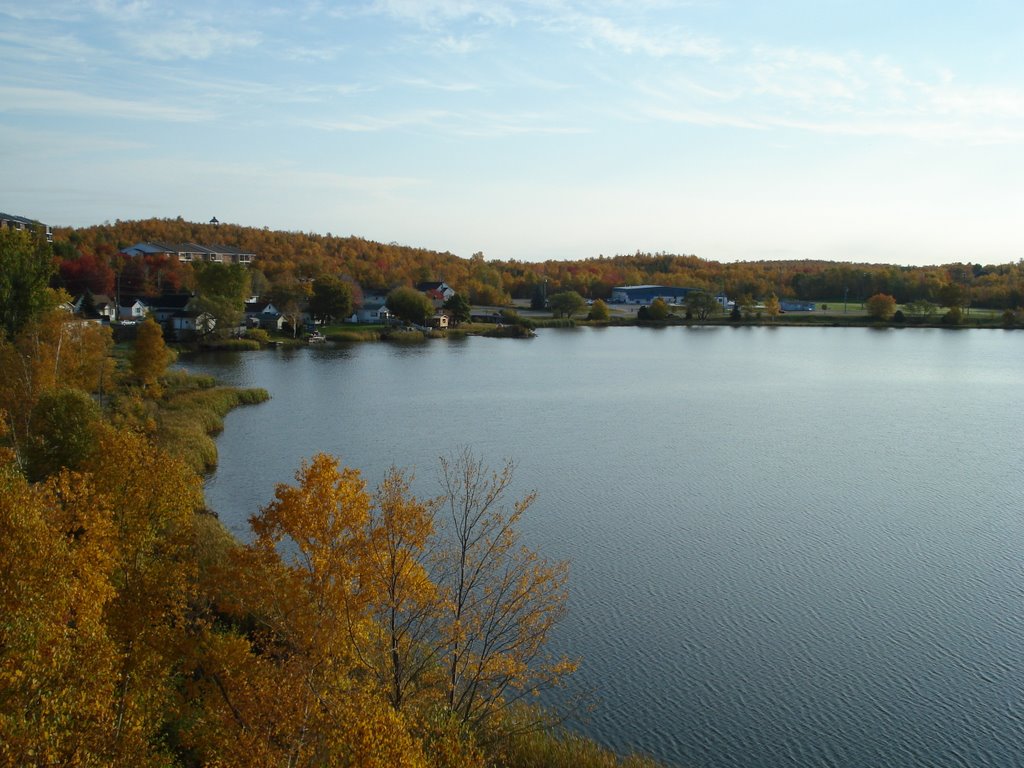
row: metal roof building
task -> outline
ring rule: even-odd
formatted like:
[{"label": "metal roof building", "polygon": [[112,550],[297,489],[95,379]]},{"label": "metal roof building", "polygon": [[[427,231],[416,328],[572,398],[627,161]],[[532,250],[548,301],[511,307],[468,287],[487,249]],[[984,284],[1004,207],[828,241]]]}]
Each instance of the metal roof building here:
[{"label": "metal roof building", "polygon": [[654,299],[659,298],[670,304],[681,304],[685,303],[687,295],[696,289],[655,285],[618,286],[612,289],[611,300],[614,303],[639,304],[650,304]]}]

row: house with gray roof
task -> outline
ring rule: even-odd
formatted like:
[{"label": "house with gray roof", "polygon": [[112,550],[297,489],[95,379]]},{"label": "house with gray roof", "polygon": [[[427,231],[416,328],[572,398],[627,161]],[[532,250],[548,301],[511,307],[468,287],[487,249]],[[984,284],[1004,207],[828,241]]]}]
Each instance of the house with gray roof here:
[{"label": "house with gray roof", "polygon": [[35,220],[20,216],[3,213],[0,213],[0,229],[10,229],[22,231],[30,231],[43,232],[48,243],[53,240],[51,227]]},{"label": "house with gray roof", "polygon": [[164,255],[182,263],[205,262],[213,263],[250,265],[256,257],[255,254],[232,246],[222,245],[207,245],[190,242],[184,243],[169,243],[158,241],[138,242],[122,251],[129,256]]}]

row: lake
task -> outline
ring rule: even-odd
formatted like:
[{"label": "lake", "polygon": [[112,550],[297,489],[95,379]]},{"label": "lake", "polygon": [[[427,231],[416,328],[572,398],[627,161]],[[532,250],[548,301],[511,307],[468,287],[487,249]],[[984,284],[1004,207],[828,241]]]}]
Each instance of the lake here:
[{"label": "lake", "polygon": [[524,526],[525,539],[550,557],[571,559],[570,613],[554,640],[556,648],[584,657],[577,682],[597,690],[604,701],[581,730],[617,750],[638,749],[680,766],[1007,766],[1024,764],[1024,412],[1024,332],[928,329],[675,327],[542,330],[533,340],[445,339],[414,346],[375,344],[200,356],[182,364],[233,385],[267,387],[271,401],[232,412],[218,441],[220,467],[207,483],[207,500],[237,537],[247,538],[247,518],[272,499],[275,482],[292,482],[299,462],[317,451],[332,452],[376,484],[391,464],[415,468],[420,493],[435,493],[437,456],[467,445],[494,466],[507,456],[517,460],[516,493],[540,492]]}]

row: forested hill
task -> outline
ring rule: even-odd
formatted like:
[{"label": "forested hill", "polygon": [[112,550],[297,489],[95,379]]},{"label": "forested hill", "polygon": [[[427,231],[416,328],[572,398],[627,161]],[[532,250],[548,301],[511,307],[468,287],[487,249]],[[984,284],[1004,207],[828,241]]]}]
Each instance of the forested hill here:
[{"label": "forested hill", "polygon": [[122,221],[78,229],[55,229],[55,251],[68,267],[61,272],[75,272],[76,260],[110,264],[118,250],[140,241],[193,242],[236,246],[257,254],[256,266],[272,284],[329,274],[351,278],[366,289],[387,289],[426,280],[444,280],[476,304],[504,304],[512,298],[529,298],[537,287],[545,283],[549,293],[573,289],[590,298],[608,298],[614,285],[662,284],[722,291],[735,299],[747,295],[759,299],[770,295],[813,300],[862,299],[876,293],[888,293],[901,303],[927,299],[941,304],[1013,309],[1024,305],[1024,260],[997,265],[962,263],[921,267],[821,261],[767,261],[723,263],[687,255],[637,253],[572,261],[523,262],[487,260],[480,252],[468,258],[421,248],[375,242],[352,236],[280,231],[228,224],[199,224],[178,218]]}]

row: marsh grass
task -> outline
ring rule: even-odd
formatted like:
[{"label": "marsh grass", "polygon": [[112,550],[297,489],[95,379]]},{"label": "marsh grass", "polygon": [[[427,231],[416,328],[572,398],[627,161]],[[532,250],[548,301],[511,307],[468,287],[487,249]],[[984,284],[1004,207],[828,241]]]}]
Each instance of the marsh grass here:
[{"label": "marsh grass", "polygon": [[582,736],[566,731],[556,732],[536,731],[513,737],[502,750],[503,764],[511,768],[664,768],[661,764],[648,757],[639,755],[621,756]]},{"label": "marsh grass", "polygon": [[165,377],[166,392],[157,409],[157,442],[166,450],[182,458],[196,471],[202,473],[212,471],[217,465],[217,449],[212,437],[223,430],[223,417],[235,407],[260,403],[269,399],[269,393],[263,388],[245,388],[219,387],[213,378],[208,376],[192,376],[176,370]]}]

